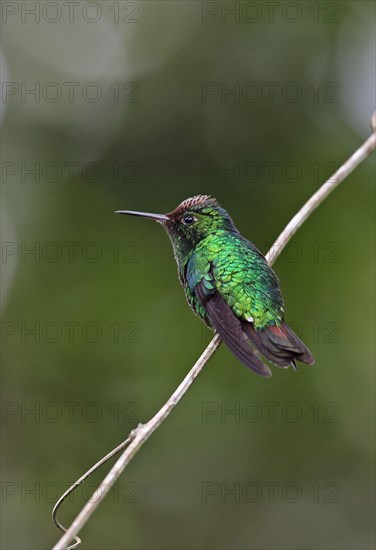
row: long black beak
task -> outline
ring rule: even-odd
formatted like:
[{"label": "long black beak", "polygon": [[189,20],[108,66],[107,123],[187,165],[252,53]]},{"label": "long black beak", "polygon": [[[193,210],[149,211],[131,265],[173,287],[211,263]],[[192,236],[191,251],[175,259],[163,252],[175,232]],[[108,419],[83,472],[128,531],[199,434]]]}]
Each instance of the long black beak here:
[{"label": "long black beak", "polygon": [[138,216],[153,219],[157,221],[162,223],[167,221],[169,220],[168,216],[161,214],[150,213],[134,211],[124,210],[119,210],[114,212],[117,214],[121,214]]}]

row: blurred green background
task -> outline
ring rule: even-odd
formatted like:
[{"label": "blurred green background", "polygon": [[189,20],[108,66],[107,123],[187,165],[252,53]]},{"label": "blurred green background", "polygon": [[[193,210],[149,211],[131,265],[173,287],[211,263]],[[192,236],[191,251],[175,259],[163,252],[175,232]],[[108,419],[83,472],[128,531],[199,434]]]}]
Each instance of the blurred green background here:
[{"label": "blurred green background", "polygon": [[[184,199],[198,193],[212,194],[228,209],[239,229],[265,253],[294,213],[318,187],[369,135],[369,119],[374,108],[375,58],[375,4],[371,2],[155,2],[2,2],[2,390],[3,394],[2,549],[50,548],[60,535],[49,519],[54,501],[83,472],[159,409],[212,338],[186,305],[169,242],[162,229],[149,221],[114,216],[116,208],[168,212]],[[222,345],[175,411],[140,452],[81,533],[84,549],[373,549],[374,389],[374,159],[367,159],[308,220],[274,266],[283,288],[288,320],[312,351],[317,363],[294,372],[273,369],[273,378],[264,380],[244,368]],[[102,468],[61,510],[60,520],[68,525],[106,471]]]}]

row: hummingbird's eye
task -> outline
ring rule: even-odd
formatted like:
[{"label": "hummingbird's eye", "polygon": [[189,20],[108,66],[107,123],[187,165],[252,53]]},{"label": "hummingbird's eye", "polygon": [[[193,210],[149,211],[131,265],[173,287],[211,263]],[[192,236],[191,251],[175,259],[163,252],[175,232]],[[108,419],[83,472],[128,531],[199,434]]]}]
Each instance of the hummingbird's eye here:
[{"label": "hummingbird's eye", "polygon": [[196,221],[197,221],[195,217],[192,215],[188,214],[183,217],[183,220],[182,220],[185,225],[191,225]]}]

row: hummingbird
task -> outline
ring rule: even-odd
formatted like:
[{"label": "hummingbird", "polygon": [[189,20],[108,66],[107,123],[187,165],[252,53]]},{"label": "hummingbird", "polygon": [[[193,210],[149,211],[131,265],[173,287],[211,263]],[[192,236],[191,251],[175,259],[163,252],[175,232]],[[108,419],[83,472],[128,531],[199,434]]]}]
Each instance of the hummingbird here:
[{"label": "hummingbird", "polygon": [[207,326],[219,335],[230,350],[244,365],[262,376],[271,376],[271,370],[259,355],[278,367],[285,368],[291,366],[297,371],[296,361],[313,364],[314,358],[308,349],[284,320],[284,304],[278,279],[264,256],[254,244],[241,235],[227,211],[221,207],[215,198],[208,195],[197,195],[182,202],[172,211],[166,214],[159,214],[125,210],[115,211],[119,214],[145,217],[156,221],[164,227],[171,241],[177,265],[179,279],[183,287],[188,304]]}]

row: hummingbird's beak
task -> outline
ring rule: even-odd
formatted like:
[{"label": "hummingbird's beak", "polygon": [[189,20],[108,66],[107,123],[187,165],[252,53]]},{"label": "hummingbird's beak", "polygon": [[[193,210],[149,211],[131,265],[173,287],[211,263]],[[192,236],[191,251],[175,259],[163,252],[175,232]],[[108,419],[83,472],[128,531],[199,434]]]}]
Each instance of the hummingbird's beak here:
[{"label": "hummingbird's beak", "polygon": [[153,219],[159,222],[165,222],[169,220],[168,216],[161,214],[150,213],[134,211],[124,210],[119,210],[114,212],[117,214],[121,214],[138,216]]}]

